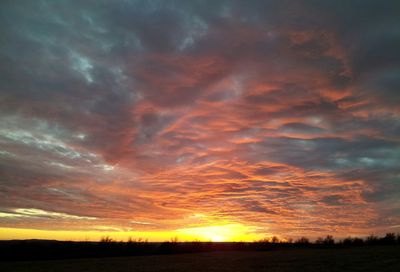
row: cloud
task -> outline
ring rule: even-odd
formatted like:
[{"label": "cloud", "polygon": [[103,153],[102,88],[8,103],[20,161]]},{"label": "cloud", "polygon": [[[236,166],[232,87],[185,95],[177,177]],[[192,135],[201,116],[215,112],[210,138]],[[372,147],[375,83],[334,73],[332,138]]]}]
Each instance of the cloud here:
[{"label": "cloud", "polygon": [[[47,228],[54,218],[66,215],[96,219],[96,226],[107,226],[111,229],[135,229],[168,230],[194,227],[191,217],[195,214],[205,214],[202,224],[229,223],[260,227],[273,233],[291,236],[318,235],[325,232],[366,234],[383,231],[390,226],[398,225],[399,137],[400,129],[398,83],[398,36],[397,1],[351,1],[343,5],[333,1],[245,1],[137,1],[103,2],[34,1],[25,3],[4,2],[0,18],[4,29],[0,52],[0,208],[7,221],[0,226]],[[60,228],[91,230],[90,223],[75,224],[74,218],[64,217]],[[33,216],[17,212],[22,210],[46,212],[48,216]]]}]

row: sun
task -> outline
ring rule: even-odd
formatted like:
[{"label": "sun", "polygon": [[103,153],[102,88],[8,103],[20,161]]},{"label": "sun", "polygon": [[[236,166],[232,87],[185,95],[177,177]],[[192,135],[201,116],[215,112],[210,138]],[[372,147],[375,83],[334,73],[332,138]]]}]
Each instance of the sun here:
[{"label": "sun", "polygon": [[209,226],[197,227],[181,229],[180,232],[193,237],[200,240],[207,241],[219,242],[228,240],[234,236],[238,234],[233,232],[233,230],[231,225],[224,225],[220,226]]},{"label": "sun", "polygon": [[222,242],[226,241],[226,238],[220,235],[210,235],[210,240],[213,242]]},{"label": "sun", "polygon": [[209,241],[215,242],[236,241],[250,241],[256,239],[256,234],[252,233],[252,228],[241,224],[224,224],[226,225],[206,226],[196,227],[179,229],[178,233],[186,237],[189,237],[194,240]]}]

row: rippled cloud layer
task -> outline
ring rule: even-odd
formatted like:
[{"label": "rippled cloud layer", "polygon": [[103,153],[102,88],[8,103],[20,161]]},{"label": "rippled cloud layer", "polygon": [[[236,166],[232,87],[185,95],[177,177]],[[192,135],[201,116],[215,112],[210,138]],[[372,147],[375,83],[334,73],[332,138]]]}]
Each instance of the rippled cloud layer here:
[{"label": "rippled cloud layer", "polygon": [[301,236],[365,234],[400,230],[400,70],[398,1],[309,1],[7,1],[1,4],[0,87],[0,227],[54,230],[80,230],[167,231],[223,225],[246,226],[248,232],[264,235]]}]

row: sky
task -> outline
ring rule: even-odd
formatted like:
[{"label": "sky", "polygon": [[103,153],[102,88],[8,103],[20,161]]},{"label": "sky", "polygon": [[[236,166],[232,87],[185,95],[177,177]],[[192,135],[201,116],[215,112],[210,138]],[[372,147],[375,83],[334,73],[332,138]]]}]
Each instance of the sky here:
[{"label": "sky", "polygon": [[337,237],[400,232],[400,2],[395,0],[307,1],[222,1],[164,1],[17,0],[0,3],[0,239],[41,238],[67,240],[96,240],[106,235],[120,239],[143,237],[153,241],[164,241],[176,236],[181,240],[250,241],[274,235],[284,238],[315,237],[331,234]]}]

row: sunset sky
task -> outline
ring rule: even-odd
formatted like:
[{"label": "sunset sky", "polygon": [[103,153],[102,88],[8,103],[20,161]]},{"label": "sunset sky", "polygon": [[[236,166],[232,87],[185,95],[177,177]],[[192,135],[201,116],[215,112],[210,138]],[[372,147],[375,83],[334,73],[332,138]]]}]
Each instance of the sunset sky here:
[{"label": "sunset sky", "polygon": [[400,232],[400,1],[287,1],[182,1],[99,1],[19,0],[0,2],[0,239],[23,239],[96,240],[106,235],[119,239],[143,237],[153,241],[164,241],[176,236],[181,240],[250,241],[274,235],[284,238],[315,237],[331,234],[337,237]]}]

